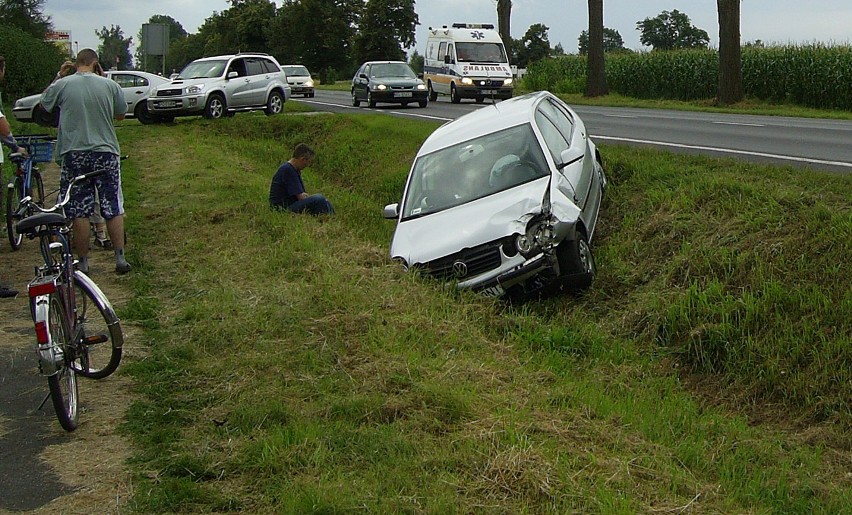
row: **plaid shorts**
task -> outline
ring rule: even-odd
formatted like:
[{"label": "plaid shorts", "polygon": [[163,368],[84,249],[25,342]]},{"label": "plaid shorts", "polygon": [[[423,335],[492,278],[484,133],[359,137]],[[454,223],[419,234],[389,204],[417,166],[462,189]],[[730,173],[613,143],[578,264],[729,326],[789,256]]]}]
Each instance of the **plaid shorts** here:
[{"label": "plaid shorts", "polygon": [[72,151],[64,155],[61,163],[60,191],[64,192],[73,177],[86,173],[98,170],[107,170],[105,173],[89,180],[77,183],[71,190],[71,199],[65,207],[65,213],[68,218],[87,218],[93,214],[96,200],[99,200],[101,215],[108,220],[120,215],[124,214],[123,195],[121,187],[120,166],[119,156],[108,152]]}]

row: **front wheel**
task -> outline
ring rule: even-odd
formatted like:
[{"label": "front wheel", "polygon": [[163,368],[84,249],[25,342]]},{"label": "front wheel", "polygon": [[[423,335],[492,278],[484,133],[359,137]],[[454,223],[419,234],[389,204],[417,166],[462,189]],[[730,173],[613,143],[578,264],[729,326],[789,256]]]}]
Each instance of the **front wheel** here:
[{"label": "front wheel", "polygon": [[357,97],[355,90],[353,88],[352,93],[352,106],[355,107],[359,107],[360,105],[360,101]]},{"label": "front wheel", "polygon": [[78,348],[79,362],[74,364],[75,370],[79,375],[89,378],[100,379],[108,376],[116,370],[122,357],[123,337],[119,319],[108,300],[99,288],[88,276],[78,271],[75,275],[75,300],[76,334]]},{"label": "front wheel", "polygon": [[428,101],[424,99],[424,100],[419,101],[418,104],[420,108],[424,108],[427,107],[428,103]]},{"label": "front wheel", "polygon": [[210,95],[204,109],[203,116],[208,119],[221,119],[225,114],[226,110],[226,106],[224,98],[219,93]]},{"label": "front wheel", "polygon": [[438,93],[433,90],[431,81],[429,81],[428,85],[429,97],[430,98],[428,98],[430,102],[434,102],[437,100],[438,94]]},{"label": "front wheel", "polygon": [[24,195],[22,178],[19,176],[15,178],[13,185],[7,188],[6,195],[6,222],[7,234],[12,250],[18,250],[22,242],[22,235],[17,232],[16,227],[19,217],[16,213],[20,206],[20,202]]},{"label": "front wheel", "polygon": [[450,97],[451,103],[458,104],[460,103],[461,99],[459,95],[456,87],[453,83],[451,86],[450,93]]},{"label": "front wheel", "polygon": [[142,124],[148,125],[156,123],[157,119],[149,112],[146,101],[138,102],[134,110],[134,117]]},{"label": "front wheel", "polygon": [[61,360],[56,373],[48,377],[48,384],[53,405],[60,425],[67,431],[74,431],[78,425],[78,391],[77,380],[73,364],[77,359],[70,343],[70,336],[64,314],[64,308],[58,296],[51,295],[49,301],[49,310],[47,314],[47,324],[51,342],[62,354],[56,358]]},{"label": "front wheel", "polygon": [[39,206],[43,206],[45,198],[45,191],[42,177],[39,171],[34,168],[31,175],[31,189],[30,194]]},{"label": "front wheel", "polygon": [[367,102],[370,108],[375,108],[377,103],[373,96],[371,92],[368,92],[367,97]]},{"label": "front wheel", "polygon": [[283,110],[284,106],[284,99],[280,93],[276,91],[270,93],[265,110],[265,114],[268,116],[280,114]]},{"label": "front wheel", "polygon": [[593,255],[587,237],[581,231],[577,231],[576,238],[570,241],[564,241],[558,246],[556,251],[562,282],[569,288],[575,290],[584,290],[590,287],[596,273],[596,267]]}]

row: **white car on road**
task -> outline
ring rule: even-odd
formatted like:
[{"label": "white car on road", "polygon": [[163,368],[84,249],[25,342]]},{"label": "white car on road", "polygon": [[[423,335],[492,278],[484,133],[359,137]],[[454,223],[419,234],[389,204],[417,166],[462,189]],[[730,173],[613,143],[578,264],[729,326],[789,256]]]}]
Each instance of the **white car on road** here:
[{"label": "white car on road", "polygon": [[[146,124],[156,121],[148,114],[146,101],[152,89],[159,85],[169,83],[169,79],[155,74],[139,71],[126,70],[118,71],[113,70],[105,72],[105,76],[117,82],[123,91],[127,106],[127,115],[136,118],[141,122]],[[46,113],[42,110],[34,110],[41,100],[41,93],[21,98],[15,102],[12,112],[16,119],[23,122],[34,122],[43,125],[50,125],[44,117]]]}]

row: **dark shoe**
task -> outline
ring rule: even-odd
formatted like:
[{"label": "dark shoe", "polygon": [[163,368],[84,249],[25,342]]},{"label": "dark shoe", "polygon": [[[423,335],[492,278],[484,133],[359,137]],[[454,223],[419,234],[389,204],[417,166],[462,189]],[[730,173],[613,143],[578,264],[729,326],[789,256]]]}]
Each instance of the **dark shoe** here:
[{"label": "dark shoe", "polygon": [[18,292],[19,291],[15,290],[9,288],[5,286],[0,286],[0,298],[12,298],[17,296]]},{"label": "dark shoe", "polygon": [[95,238],[94,242],[94,246],[105,250],[111,250],[113,249],[113,245],[110,239],[101,239]]},{"label": "dark shoe", "polygon": [[89,274],[89,268],[88,263],[83,263],[79,261],[77,261],[76,266],[77,270],[87,275]]},{"label": "dark shoe", "polygon": [[122,263],[117,263],[116,266],[116,272],[119,274],[125,274],[131,271],[132,269],[132,265],[126,262]]}]

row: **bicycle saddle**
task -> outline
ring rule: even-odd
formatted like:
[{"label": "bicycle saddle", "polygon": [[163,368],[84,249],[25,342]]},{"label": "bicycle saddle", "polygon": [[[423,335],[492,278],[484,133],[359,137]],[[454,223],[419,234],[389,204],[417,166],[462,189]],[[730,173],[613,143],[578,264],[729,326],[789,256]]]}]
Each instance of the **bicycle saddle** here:
[{"label": "bicycle saddle", "polygon": [[16,228],[17,232],[21,234],[30,232],[37,227],[44,225],[49,226],[64,226],[67,222],[64,215],[57,213],[38,213],[24,219],[17,223]]}]

